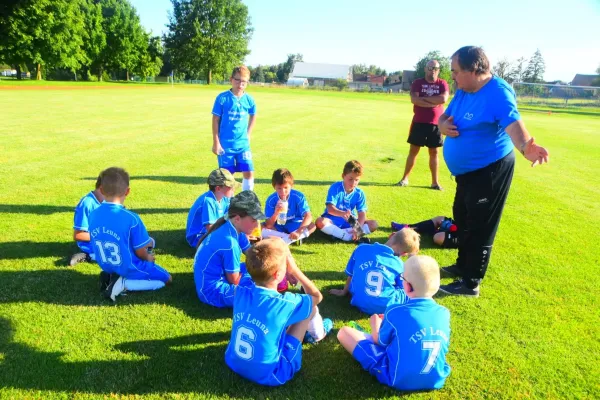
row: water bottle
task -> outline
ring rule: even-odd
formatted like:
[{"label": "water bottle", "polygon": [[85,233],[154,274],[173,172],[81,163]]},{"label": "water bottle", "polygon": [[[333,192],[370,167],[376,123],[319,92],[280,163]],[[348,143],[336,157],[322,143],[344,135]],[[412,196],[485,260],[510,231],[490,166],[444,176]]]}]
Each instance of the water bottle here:
[{"label": "water bottle", "polygon": [[280,225],[285,225],[287,221],[288,202],[285,200],[281,200],[282,209],[279,213],[277,217],[277,224]]}]

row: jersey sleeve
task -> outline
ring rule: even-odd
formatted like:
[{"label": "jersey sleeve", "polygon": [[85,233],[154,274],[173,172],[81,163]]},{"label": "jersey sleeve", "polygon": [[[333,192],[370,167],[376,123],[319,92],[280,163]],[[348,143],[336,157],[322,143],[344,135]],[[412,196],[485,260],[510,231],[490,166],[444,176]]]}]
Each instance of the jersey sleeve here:
[{"label": "jersey sleeve", "polygon": [[299,197],[298,201],[297,208],[298,215],[304,216],[307,212],[310,212],[310,208],[307,201],[306,197],[302,194],[300,194]]},{"label": "jersey sleeve", "polygon": [[251,97],[249,97],[249,105],[248,114],[251,115],[255,115],[257,111],[256,106],[256,104],[253,98]]},{"label": "jersey sleeve", "polygon": [[367,211],[366,195],[365,195],[364,191],[360,190],[358,200],[356,206],[357,212],[360,212]]},{"label": "jersey sleeve", "polygon": [[217,208],[216,204],[212,201],[205,201],[202,207],[202,212],[201,223],[203,226],[209,224],[214,224],[219,217]]},{"label": "jersey sleeve", "polygon": [[265,203],[265,212],[264,212],[266,217],[269,218],[274,214],[275,210],[275,205],[276,203],[272,197],[269,197]]},{"label": "jersey sleeve", "polygon": [[442,86],[442,90],[440,94],[449,93],[449,86],[445,79],[444,81],[443,79],[441,80]]},{"label": "jersey sleeve", "polygon": [[306,294],[296,294],[288,292],[284,296],[284,300],[288,301],[292,304],[294,308],[289,318],[287,326],[291,325],[306,319],[310,316],[313,306],[313,300],[311,296]]},{"label": "jersey sleeve", "polygon": [[358,249],[359,248],[355,249],[350,258],[348,261],[345,271],[346,275],[351,277],[353,275],[355,263],[355,255]]},{"label": "jersey sleeve", "polygon": [[220,117],[222,116],[223,112],[222,96],[219,95],[215,100],[215,102],[212,110],[212,114],[217,116]]},{"label": "jersey sleeve", "polygon": [[[231,246],[230,249],[224,249],[222,252],[224,271],[227,273],[236,273],[240,271],[241,248],[239,244],[235,242],[235,238],[230,238],[231,242]],[[241,235],[245,236],[244,234]]]},{"label": "jersey sleeve", "polygon": [[494,117],[501,127],[504,129],[512,123],[521,119],[517,106],[516,97],[514,93],[506,87],[499,87],[490,103],[494,105]]},{"label": "jersey sleeve", "polygon": [[328,191],[325,204],[327,205],[330,204],[336,206],[336,194],[337,196],[336,184],[332,184],[334,185],[331,185]]},{"label": "jersey sleeve", "polygon": [[136,220],[134,225],[131,229],[131,244],[134,249],[138,249],[144,247],[150,243],[151,239],[149,236],[145,226],[139,217],[139,216],[135,215]]},{"label": "jersey sleeve", "polygon": [[88,219],[91,212],[90,207],[87,207],[84,201],[80,201],[80,202],[75,209],[74,218],[74,224],[73,229],[76,230],[88,232],[89,230],[89,223]]},{"label": "jersey sleeve", "polygon": [[415,80],[411,85],[410,93],[419,93],[421,90],[422,86],[419,80]]},{"label": "jersey sleeve", "polygon": [[379,335],[378,339],[380,344],[383,346],[387,346],[391,344],[394,338],[395,333],[392,324],[388,321],[389,317],[388,318],[389,313],[386,312],[384,319],[380,328]]},{"label": "jersey sleeve", "polygon": [[240,248],[243,253],[251,247],[251,245],[248,238],[246,234],[242,233],[241,232],[238,236],[238,243]]}]

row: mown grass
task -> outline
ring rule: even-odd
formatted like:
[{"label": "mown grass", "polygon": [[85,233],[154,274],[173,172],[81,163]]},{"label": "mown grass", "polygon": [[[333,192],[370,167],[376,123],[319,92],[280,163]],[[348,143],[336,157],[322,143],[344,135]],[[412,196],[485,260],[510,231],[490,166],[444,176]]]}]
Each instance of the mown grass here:
[{"label": "mown grass", "polygon": [[[600,115],[523,112],[523,118],[536,141],[550,149],[551,164],[532,169],[519,156],[515,176],[495,245],[491,264],[478,300],[446,297],[437,300],[452,311],[452,334],[448,361],[453,369],[445,388],[437,392],[402,394],[381,386],[347,355],[332,336],[316,347],[305,346],[302,371],[285,387],[270,389],[251,384],[229,371],[223,359],[231,324],[231,312],[208,307],[197,301],[192,276],[192,253],[183,239],[187,211],[197,196],[207,190],[206,177],[217,163],[211,152],[210,112],[215,95],[226,87],[148,85],[119,90],[2,90],[2,121],[0,125],[0,282],[0,396],[6,398],[96,398],[110,395],[183,398],[561,398],[600,398],[600,328],[598,296],[600,253],[596,219],[600,215],[598,173],[600,166]],[[408,148],[405,141],[412,112],[407,96],[250,88],[258,106],[258,119],[252,142],[257,178],[256,192],[263,201],[272,191],[270,180],[273,169],[286,166],[294,173],[297,188],[306,194],[314,215],[321,214],[328,185],[340,178],[343,162],[355,158],[366,168],[361,184],[367,195],[370,217],[379,220],[382,228],[372,236],[379,241],[387,239],[389,221],[412,222],[451,212],[455,184],[442,162],[442,192],[431,191],[425,154],[420,155],[409,188],[391,186],[401,177]],[[174,275],[174,285],[155,293],[136,293],[120,298],[116,307],[102,300],[96,290],[98,267],[90,263],[67,269],[64,259],[77,249],[72,242],[72,211],[79,198],[91,189],[100,170],[112,165],[124,166],[132,175],[131,194],[125,205],[139,213],[157,243],[157,261]],[[335,329],[354,319],[365,325],[367,319],[344,300],[327,295],[329,288],[343,286],[345,265],[354,245],[333,242],[317,233],[302,245],[291,247],[299,265],[325,294],[320,313],[335,320]],[[445,266],[454,260],[456,251],[437,249],[426,239],[421,250]]]}]

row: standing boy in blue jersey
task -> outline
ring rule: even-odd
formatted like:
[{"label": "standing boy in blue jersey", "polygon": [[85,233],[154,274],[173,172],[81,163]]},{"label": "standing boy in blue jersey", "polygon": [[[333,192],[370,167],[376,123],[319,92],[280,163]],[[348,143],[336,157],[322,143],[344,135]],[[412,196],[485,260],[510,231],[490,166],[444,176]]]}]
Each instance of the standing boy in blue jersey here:
[{"label": "standing boy in blue jersey", "polygon": [[74,218],[74,233],[73,237],[82,252],[77,253],[72,256],[70,260],[70,266],[74,266],[79,263],[85,261],[93,261],[93,250],[90,243],[89,224],[89,215],[105,200],[100,190],[101,182],[101,176],[98,176],[94,190],[90,192],[80,200],[75,209]]},{"label": "standing boy in blue jersey", "polygon": [[138,215],[126,209],[123,204],[130,191],[129,184],[129,175],[123,168],[111,167],[101,172],[101,188],[105,201],[89,216],[89,225],[91,241],[96,261],[103,271],[100,275],[101,286],[106,285],[104,296],[114,301],[124,291],[156,290],[171,282],[171,276],[167,271],[155,263],[155,257],[152,250],[155,246],[155,241],[149,235],[143,223]]},{"label": "standing boy in blue jersey", "polygon": [[351,304],[369,315],[383,313],[389,305],[406,303],[408,298],[403,288],[401,275],[404,271],[403,261],[399,257],[403,255],[413,255],[418,253],[420,241],[419,235],[412,229],[406,228],[393,234],[385,244],[361,244],[354,251],[347,264],[345,273],[348,277],[344,289],[331,289],[330,293],[337,296],[344,296],[351,293]]},{"label": "standing boy in blue jersey", "polygon": [[358,234],[348,221],[351,216],[357,219],[359,225],[365,235],[375,231],[378,227],[376,220],[366,220],[366,214],[367,208],[366,197],[364,193],[358,186],[361,177],[363,173],[363,167],[357,160],[351,160],[346,163],[344,167],[342,176],[343,180],[332,184],[327,195],[325,212],[316,220],[316,226],[324,233],[345,241],[350,241],[359,239]]},{"label": "standing boy in blue jersey", "polygon": [[[233,308],[233,321],[231,338],[225,354],[225,361],[232,370],[245,378],[262,385],[273,386],[282,385],[291,379],[301,368],[302,354],[302,343],[311,322],[318,313],[317,305],[322,301],[322,295],[315,285],[298,268],[285,243],[280,238],[268,238],[257,243],[249,250],[246,260],[247,269],[256,285],[249,286],[237,286],[235,294]],[[295,277],[302,285],[306,294],[278,293],[276,289],[279,283],[286,275]],[[331,320],[326,319],[319,340],[325,337],[332,326]]]},{"label": "standing boy in blue jersey", "polygon": [[342,345],[370,374],[375,376],[381,383],[402,391],[441,389],[452,368],[446,363],[450,334],[450,314],[446,308],[437,304],[431,297],[438,291],[440,284],[439,266],[433,258],[426,256],[412,256],[406,261],[403,279],[404,290],[410,299],[407,303],[391,305],[387,308],[384,316],[375,314],[370,317],[371,335],[346,326],[338,331],[338,339]]},{"label": "standing boy in blue jersey", "polygon": [[240,66],[233,69],[230,81],[232,85],[231,89],[218,95],[215,101],[212,112],[212,126],[213,142],[212,151],[218,158],[219,167],[227,169],[232,173],[243,172],[242,190],[254,190],[254,168],[250,146],[250,140],[256,117],[256,105],[252,97],[244,92],[251,76],[248,67]]},{"label": "standing boy in blue jersey", "polygon": [[[275,170],[272,177],[272,185],[276,192],[268,197],[265,203],[265,214],[266,218],[262,232],[262,237],[267,237],[274,236],[281,237],[286,244],[290,244],[298,240],[301,240],[309,236],[317,228],[312,221],[312,215],[308,204],[306,198],[303,193],[293,189],[294,181],[293,176],[289,170],[284,168]],[[277,222],[279,214],[285,212],[286,214],[286,221],[284,225]]]},{"label": "standing boy in blue jersey", "polygon": [[234,194],[234,187],[238,184],[231,173],[227,169],[219,168],[211,172],[208,179],[209,190],[200,196],[193,204],[189,212],[186,227],[186,240],[191,247],[196,248],[200,239],[216,221],[226,213],[229,207],[230,199]]}]

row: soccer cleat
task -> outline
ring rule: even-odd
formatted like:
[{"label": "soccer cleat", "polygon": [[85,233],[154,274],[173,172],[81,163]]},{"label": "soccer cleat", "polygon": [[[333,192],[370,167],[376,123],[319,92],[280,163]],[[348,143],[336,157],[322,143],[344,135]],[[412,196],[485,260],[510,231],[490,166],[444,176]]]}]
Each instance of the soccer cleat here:
[{"label": "soccer cleat", "polygon": [[321,338],[317,340],[316,338],[315,338],[307,331],[304,338],[303,343],[311,344],[315,344],[321,341],[322,340],[329,334],[333,327],[333,323],[331,319],[327,318],[323,318],[323,326],[325,333],[325,335]]},{"label": "soccer cleat", "polygon": [[449,295],[453,295],[471,297],[479,297],[480,292],[479,285],[474,288],[467,288],[462,280],[457,280],[450,284],[440,286],[439,291],[445,294]]},{"label": "soccer cleat", "polygon": [[402,230],[404,228],[410,226],[407,224],[403,224],[395,222],[391,222],[391,230],[395,232],[398,231]]},{"label": "soccer cleat", "polygon": [[364,236],[359,239],[358,239],[357,243],[360,244],[371,244],[371,242],[370,238]]},{"label": "soccer cleat", "polygon": [[69,265],[72,267],[79,263],[83,262],[87,262],[91,261],[91,260],[88,254],[81,252],[73,255],[70,260]]},{"label": "soccer cleat", "polygon": [[445,277],[449,277],[453,278],[458,277],[462,277],[463,273],[461,269],[454,264],[449,266],[440,268],[441,275]]},{"label": "soccer cleat", "polygon": [[116,301],[116,297],[125,291],[124,279],[118,275],[114,273],[110,275],[110,281],[103,293],[104,297],[113,301],[114,302]]},{"label": "soccer cleat", "polygon": [[110,274],[104,271],[101,271],[99,277],[100,287],[100,291],[103,292],[107,288],[110,283]]}]

